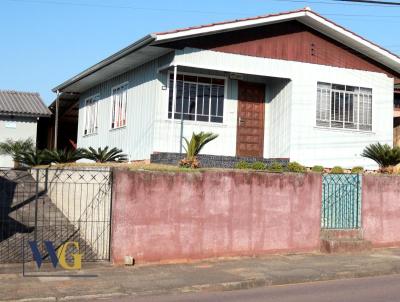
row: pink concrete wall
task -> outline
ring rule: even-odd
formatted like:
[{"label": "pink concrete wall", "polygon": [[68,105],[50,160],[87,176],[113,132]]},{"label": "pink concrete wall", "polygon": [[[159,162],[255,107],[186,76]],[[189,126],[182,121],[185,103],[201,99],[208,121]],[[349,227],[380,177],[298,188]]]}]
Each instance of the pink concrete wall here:
[{"label": "pink concrete wall", "polygon": [[367,175],[363,175],[362,192],[362,223],[365,239],[371,241],[375,247],[384,246],[400,246],[400,176]]},{"label": "pink concrete wall", "polygon": [[150,262],[188,260],[214,257],[252,255],[281,252],[297,252],[319,250],[321,191],[321,174],[273,174],[263,173],[229,172],[166,173],[156,172],[137,172],[118,170],[114,172],[113,205],[112,252],[112,258],[115,263],[121,263],[125,255],[133,256],[137,262]]}]

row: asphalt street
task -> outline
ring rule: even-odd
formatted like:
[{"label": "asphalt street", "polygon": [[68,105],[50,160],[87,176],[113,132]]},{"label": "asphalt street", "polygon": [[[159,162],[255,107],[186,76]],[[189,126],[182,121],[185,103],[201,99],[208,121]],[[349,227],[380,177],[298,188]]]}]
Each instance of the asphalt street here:
[{"label": "asphalt street", "polygon": [[[193,302],[197,301],[208,302],[220,302],[224,301],[237,302],[273,302],[357,302],[396,302],[400,301],[400,275],[392,275],[390,276],[341,280],[290,285],[268,287],[246,290],[240,290],[225,292],[200,293],[162,296],[113,298],[112,301],[127,302],[127,301],[146,302]],[[108,301],[106,300],[97,300],[100,301]]]}]

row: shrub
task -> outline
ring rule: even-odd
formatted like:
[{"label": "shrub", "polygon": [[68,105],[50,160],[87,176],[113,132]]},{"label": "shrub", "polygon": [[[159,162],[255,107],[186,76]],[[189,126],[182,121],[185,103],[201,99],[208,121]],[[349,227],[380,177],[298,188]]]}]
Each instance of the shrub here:
[{"label": "shrub", "polygon": [[344,172],[343,168],[339,166],[336,166],[332,168],[330,172],[330,174],[343,174]]},{"label": "shrub", "polygon": [[29,166],[46,165],[51,163],[51,161],[48,156],[46,150],[39,150],[35,149],[33,150],[21,151],[17,157],[17,161],[24,165]]},{"label": "shrub", "polygon": [[204,133],[206,132],[202,132],[195,134],[194,131],[190,140],[183,138],[186,144],[184,148],[186,152],[186,157],[180,161],[180,166],[185,167],[197,168],[201,166],[197,158],[197,156],[205,145],[218,137],[218,135],[210,132]]},{"label": "shrub", "polygon": [[98,148],[97,150],[91,147],[90,148],[81,150],[83,158],[91,160],[92,160],[99,163],[112,162],[123,162],[127,161],[127,156],[121,152],[123,150],[116,148],[109,149],[108,145],[104,148]]},{"label": "shrub", "polygon": [[266,168],[266,167],[265,163],[258,161],[254,162],[251,165],[251,169],[258,170],[265,170]]},{"label": "shrub", "polygon": [[324,167],[319,165],[315,165],[312,167],[312,171],[314,172],[323,173],[324,171]]},{"label": "shrub", "polygon": [[364,172],[364,168],[360,166],[356,166],[351,169],[351,173],[356,174],[360,174]]},{"label": "shrub", "polygon": [[287,167],[287,170],[291,172],[300,173],[305,173],[307,171],[306,167],[305,167],[297,162],[290,162]]},{"label": "shrub", "polygon": [[5,141],[0,143],[0,155],[8,155],[12,157],[12,158],[15,162],[19,161],[17,159],[21,152],[33,151],[35,148],[35,146],[34,142],[32,138],[16,140],[10,138],[5,140]]},{"label": "shrub", "polygon": [[386,168],[391,166],[395,166],[400,163],[400,147],[397,146],[393,148],[386,144],[383,145],[379,143],[375,143],[377,144],[372,144],[366,147],[361,155],[362,156],[373,160],[379,165],[381,169]]},{"label": "shrub", "polygon": [[283,167],[280,163],[276,162],[273,162],[272,164],[267,167],[267,170],[271,172],[283,172]]},{"label": "shrub", "polygon": [[82,159],[85,155],[85,150],[81,149],[71,150],[63,149],[65,150],[46,150],[44,151],[50,162],[59,163],[68,163],[75,162],[80,159]]},{"label": "shrub", "polygon": [[249,169],[251,168],[251,164],[245,161],[240,161],[236,163],[235,163],[234,167],[236,168],[234,169]]}]

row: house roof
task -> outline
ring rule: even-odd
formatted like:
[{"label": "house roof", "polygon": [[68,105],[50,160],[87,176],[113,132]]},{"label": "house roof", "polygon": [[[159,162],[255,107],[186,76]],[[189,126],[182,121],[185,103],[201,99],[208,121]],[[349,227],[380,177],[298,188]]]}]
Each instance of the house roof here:
[{"label": "house roof", "polygon": [[50,110],[46,106],[38,93],[27,92],[23,92],[4,90],[0,90],[0,115],[7,115],[30,116],[37,117],[46,116],[50,116],[51,114]]},{"label": "house roof", "polygon": [[201,36],[244,29],[287,21],[296,20],[347,46],[383,65],[394,71],[396,73],[400,73],[400,57],[393,53],[339,25],[314,12],[309,8],[303,8],[303,9],[242,19],[228,21],[197,26],[150,34],[111,56],[91,67],[54,88],[53,91],[81,92],[111,77],[115,76],[144,63],[171,50],[163,46],[164,43],[180,40]]}]

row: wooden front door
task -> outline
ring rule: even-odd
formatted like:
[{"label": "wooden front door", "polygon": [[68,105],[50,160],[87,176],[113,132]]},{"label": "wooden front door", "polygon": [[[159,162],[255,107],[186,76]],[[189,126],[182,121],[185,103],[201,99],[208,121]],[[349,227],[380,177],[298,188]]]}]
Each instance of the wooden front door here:
[{"label": "wooden front door", "polygon": [[264,120],[265,88],[265,84],[252,83],[240,81],[238,83],[238,109],[237,132],[236,155],[240,156],[263,157],[264,133]]}]

